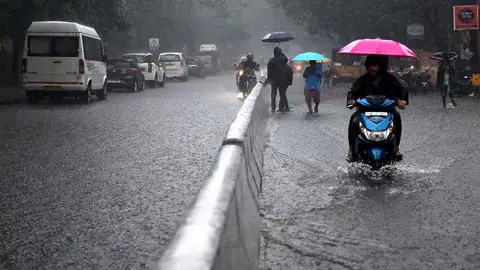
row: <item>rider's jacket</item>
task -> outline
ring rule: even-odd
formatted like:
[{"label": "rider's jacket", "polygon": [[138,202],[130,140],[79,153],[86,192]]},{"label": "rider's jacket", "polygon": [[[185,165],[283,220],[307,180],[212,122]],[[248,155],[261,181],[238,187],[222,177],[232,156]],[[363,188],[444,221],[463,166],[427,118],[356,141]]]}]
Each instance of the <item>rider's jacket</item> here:
[{"label": "rider's jacket", "polygon": [[255,61],[251,60],[253,61],[246,60],[248,61],[243,62],[242,68],[249,68],[254,70],[257,68],[258,64]]},{"label": "rider's jacket", "polygon": [[374,77],[367,73],[359,78],[353,85],[351,89],[347,95],[347,100],[357,100],[358,98],[370,95],[381,95],[393,100],[404,100],[408,102],[408,91],[402,85],[395,76],[387,72],[381,72],[379,75]]}]

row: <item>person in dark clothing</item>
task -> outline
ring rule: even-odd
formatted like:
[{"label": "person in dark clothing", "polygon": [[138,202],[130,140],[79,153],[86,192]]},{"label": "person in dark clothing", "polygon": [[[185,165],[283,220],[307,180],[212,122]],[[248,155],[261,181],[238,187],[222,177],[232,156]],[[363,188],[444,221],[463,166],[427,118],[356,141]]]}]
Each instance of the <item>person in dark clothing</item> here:
[{"label": "person in dark clothing", "polygon": [[248,68],[252,69],[257,70],[259,66],[259,64],[254,61],[254,55],[251,53],[249,53],[246,57],[247,60],[244,62],[243,63],[243,68]]},{"label": "person in dark clothing", "polygon": [[274,52],[274,56],[269,62],[267,66],[267,80],[271,85],[271,106],[272,112],[275,112],[276,106],[276,97],[278,92],[280,96],[279,105],[279,111],[284,113],[285,109],[285,104],[288,103],[286,96],[286,68],[288,61],[287,57],[283,53],[279,47],[275,47]]},{"label": "person in dark clothing", "polygon": [[[437,73],[437,83],[436,88],[441,91],[443,107],[446,108],[446,98],[448,94],[450,98],[453,106],[457,108],[457,105],[450,90],[451,84],[452,86],[452,79],[455,73],[455,71],[448,61],[448,60],[444,61],[441,61]],[[449,83],[447,86],[445,83],[445,73],[447,68],[448,68],[448,73]]]},{"label": "person in dark clothing", "polygon": [[[347,95],[347,105],[353,105],[356,101],[359,98],[370,95],[383,95],[390,99],[397,101],[399,109],[405,109],[408,103],[408,93],[395,76],[391,75],[388,71],[388,56],[380,55],[370,55],[366,58],[365,65],[367,72],[356,81]],[[347,161],[350,162],[353,160],[352,151],[356,139],[359,134],[358,124],[360,111],[356,111],[350,118],[348,135],[349,145],[349,151]],[[397,149],[396,158],[399,162],[403,157],[398,149],[400,143],[402,128],[402,124],[400,115],[397,110],[392,110],[395,125],[394,129],[394,133],[396,137]]]},{"label": "person in dark clothing", "polygon": [[[286,84],[285,95],[286,97],[286,92],[289,86],[291,86],[293,83],[293,71],[291,66],[289,65],[287,65],[286,70]],[[290,108],[288,103],[288,99],[286,98],[285,97],[284,109],[286,112],[290,111]]]}]

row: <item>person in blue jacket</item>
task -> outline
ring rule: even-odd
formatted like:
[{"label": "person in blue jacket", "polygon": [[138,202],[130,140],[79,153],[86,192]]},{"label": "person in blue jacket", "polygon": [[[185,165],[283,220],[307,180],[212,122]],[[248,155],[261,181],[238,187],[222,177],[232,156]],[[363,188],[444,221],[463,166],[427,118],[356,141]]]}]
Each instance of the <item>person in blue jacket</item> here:
[{"label": "person in blue jacket", "polygon": [[[321,64],[317,64],[315,60],[309,61],[309,66],[306,67],[303,74],[303,78],[305,78],[305,86],[304,90],[305,94],[305,100],[307,104],[308,108],[308,114],[318,113],[318,108],[320,101],[320,90],[321,82],[323,75],[323,68]],[[315,104],[315,110],[313,113],[312,106],[312,98]]]}]

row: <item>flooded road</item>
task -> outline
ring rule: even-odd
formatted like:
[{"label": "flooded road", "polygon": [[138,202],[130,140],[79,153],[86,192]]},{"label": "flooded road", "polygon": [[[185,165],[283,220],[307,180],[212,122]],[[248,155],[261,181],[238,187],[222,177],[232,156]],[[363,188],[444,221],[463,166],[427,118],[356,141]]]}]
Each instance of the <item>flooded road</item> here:
[{"label": "flooded road", "polygon": [[401,148],[405,158],[401,163],[375,178],[385,182],[380,185],[370,185],[367,180],[373,176],[361,168],[349,165],[345,161],[348,147],[346,130],[351,111],[345,108],[345,86],[327,92],[321,104],[319,115],[307,117],[300,78],[288,93],[292,113],[271,115],[269,143],[266,150],[265,175],[263,186],[262,213],[263,217],[261,269],[308,269],[480,269],[480,214],[480,141],[478,137],[480,111],[478,102],[468,99],[459,99],[459,109],[441,109],[440,96],[432,94],[424,97],[412,97],[410,106],[402,114],[404,127]]},{"label": "flooded road", "polygon": [[134,269],[151,268],[168,242],[178,223],[178,219],[196,195],[208,172],[227,129],[243,103],[236,98],[234,73],[202,79],[192,78],[188,83],[168,82],[164,88],[150,89],[137,93],[111,92],[105,102],[96,101],[86,107],[67,100],[57,104],[44,103],[34,106],[23,104],[0,106],[0,208],[2,215],[0,222],[0,269]]}]

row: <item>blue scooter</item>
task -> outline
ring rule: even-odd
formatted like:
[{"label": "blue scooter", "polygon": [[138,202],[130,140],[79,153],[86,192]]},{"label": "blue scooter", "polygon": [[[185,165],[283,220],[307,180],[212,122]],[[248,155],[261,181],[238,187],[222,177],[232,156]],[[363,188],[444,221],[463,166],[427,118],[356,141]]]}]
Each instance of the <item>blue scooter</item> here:
[{"label": "blue scooter", "polygon": [[398,103],[396,101],[389,99],[384,96],[368,96],[358,99],[354,105],[350,105],[349,108],[357,107],[361,112],[359,116],[358,126],[360,133],[356,139],[352,153],[354,162],[361,162],[370,165],[373,170],[377,170],[386,165],[393,164],[396,160],[395,154],[397,150],[396,138],[394,132],[394,119],[392,111]]}]

